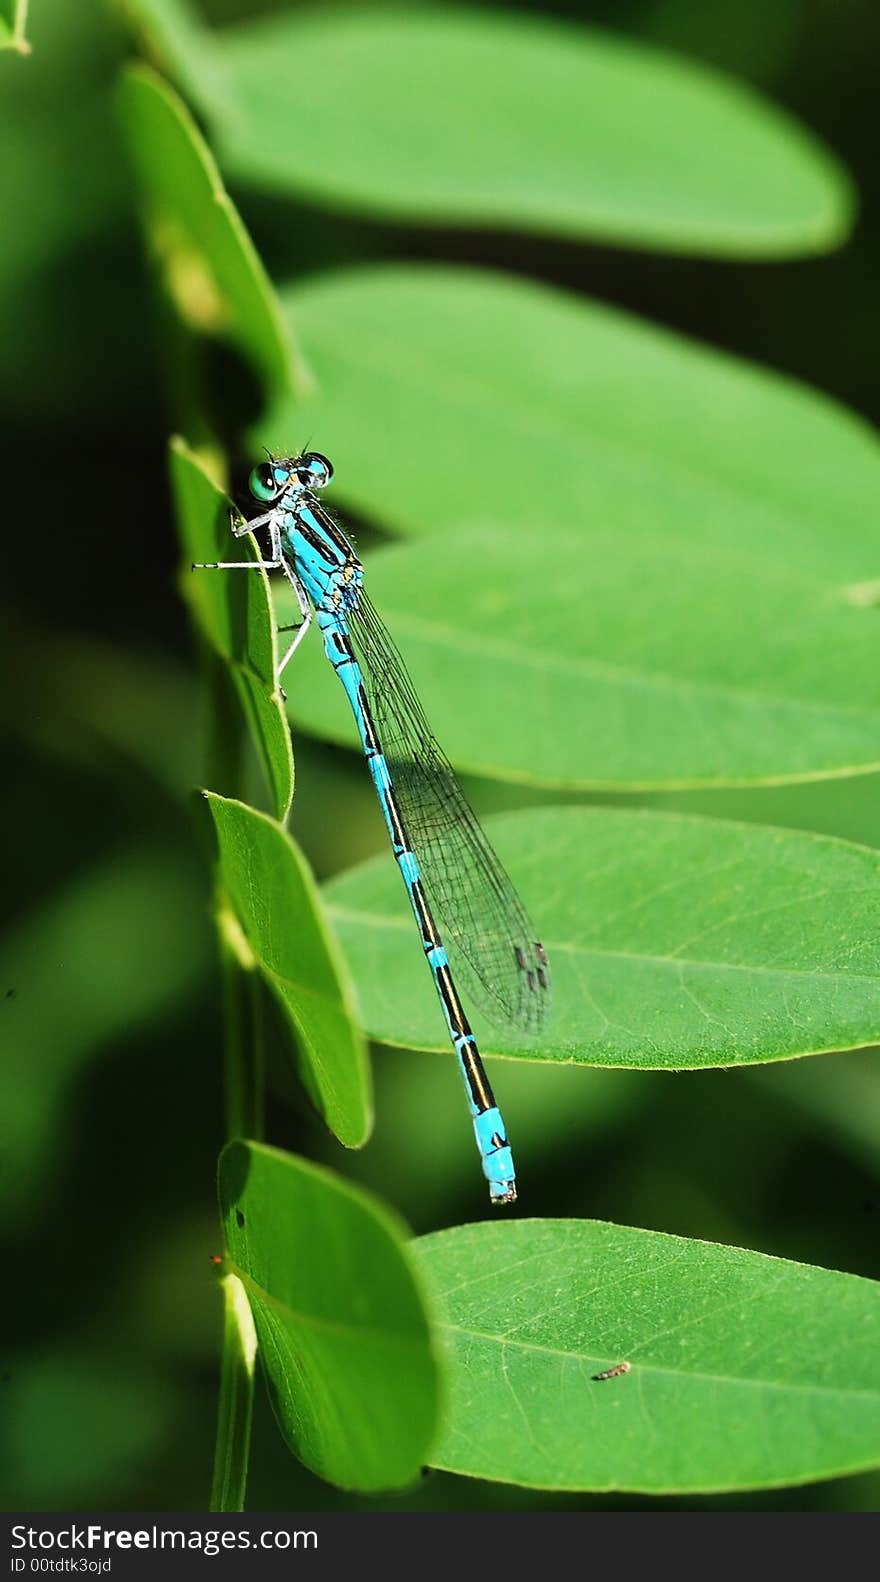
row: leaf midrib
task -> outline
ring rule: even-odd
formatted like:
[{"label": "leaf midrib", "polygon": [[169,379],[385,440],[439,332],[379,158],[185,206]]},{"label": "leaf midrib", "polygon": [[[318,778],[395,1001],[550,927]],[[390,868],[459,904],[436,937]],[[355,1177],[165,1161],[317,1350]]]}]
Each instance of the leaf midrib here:
[{"label": "leaf midrib", "polygon": [[[810,1385],[771,1379],[748,1378],[732,1375],[693,1371],[661,1364],[637,1362],[633,1366],[641,1373],[650,1373],[665,1377],[692,1379],[731,1386],[743,1386],[753,1389],[776,1389],[792,1393],[842,1395],[852,1397],[864,1397],[880,1405],[880,1384],[876,1389],[854,1388],[844,1386]],[[504,1348],[510,1347],[589,1365],[606,1362],[607,1352],[595,1355],[511,1338],[491,1332],[477,1330],[438,1319],[436,1327],[448,1333],[459,1334],[473,1340],[495,1343]]]},{"label": "leaf midrib", "polygon": [[413,615],[411,609],[396,609],[383,605],[383,615],[398,634],[403,630],[414,639],[456,652],[469,652],[478,658],[496,660],[508,667],[513,661],[520,667],[542,674],[552,672],[572,675],[576,685],[585,678],[634,683],[648,692],[678,693],[688,697],[719,697],[736,700],[763,711],[770,705],[783,706],[804,714],[843,716],[874,725],[880,713],[880,706],[856,706],[835,701],[817,702],[800,696],[766,690],[758,692],[728,683],[671,675],[658,670],[647,672],[626,664],[581,656],[561,656],[552,650],[540,650],[467,628],[454,629],[439,621]]},{"label": "leaf midrib", "polygon": [[[880,984],[880,973],[852,973],[814,968],[779,968],[743,963],[700,960],[677,956],[667,956],[597,947],[588,947],[546,938],[545,945],[551,955],[565,954],[581,958],[617,959],[678,967],[762,974],[773,977],[800,977],[850,983]],[[411,932],[412,924],[406,916],[397,917],[354,910],[334,904],[331,898],[329,909],[335,920],[349,923],[356,927],[368,926],[392,931]]]}]

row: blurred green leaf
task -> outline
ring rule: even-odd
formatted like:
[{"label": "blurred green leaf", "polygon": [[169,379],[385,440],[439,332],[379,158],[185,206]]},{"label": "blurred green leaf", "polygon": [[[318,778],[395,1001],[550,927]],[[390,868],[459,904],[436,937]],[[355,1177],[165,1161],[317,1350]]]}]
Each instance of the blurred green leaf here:
[{"label": "blurred green leaf", "polygon": [[732,5],[725,0],[706,7],[700,0],[648,0],[647,8],[637,8],[636,27],[655,45],[674,50],[682,48],[689,54],[727,71],[732,71],[762,85],[785,78],[796,67],[801,31],[807,25],[800,0],[776,0],[768,7],[765,0],[736,0]]},{"label": "blurred green leaf", "polygon": [[[556,1489],[622,1489],[646,1493],[705,1492],[778,1486],[867,1469],[880,1463],[880,1286],[852,1276],[778,1260],[753,1252],[591,1221],[535,1220],[445,1230],[416,1242],[415,1251],[443,1314],[439,1328],[451,1351],[451,1395],[444,1432],[431,1457],[435,1465],[458,1473]],[[627,1360],[632,1372],[604,1382],[594,1374]]]},{"label": "blurred green leaf", "polygon": [[266,573],[190,571],[189,562],[209,563],[226,560],[259,560],[260,550],[251,534],[236,539],[230,528],[230,503],[195,454],[180,440],[173,440],[170,452],[170,469],[185,562],[181,586],[197,627],[213,652],[227,664],[271,792],[275,810],[282,820],[290,807],[293,791],[293,760],[288,725],[275,677],[276,641]]},{"label": "blurred green leaf", "polygon": [[270,1397],[281,1432],[293,1452],[318,1475],[344,1487],[366,1491],[398,1487],[414,1479],[426,1458],[435,1423],[438,1386],[427,1321],[401,1224],[373,1198],[317,1166],[267,1147],[237,1142],[223,1150],[219,1172],[220,1208],[233,1272],[241,1279],[253,1312]]},{"label": "blurred green leaf", "polygon": [[818,1138],[835,1138],[850,1155],[862,1161],[868,1170],[880,1175],[880,1129],[878,1125],[880,1082],[880,1050],[863,1048],[812,1061],[787,1063],[754,1070],[748,1076],[762,1091],[801,1113]]},{"label": "blurred green leaf", "polygon": [[191,100],[206,113],[222,114],[233,90],[215,43],[215,35],[204,23],[199,7],[190,4],[190,0],[108,0],[113,9],[119,13],[149,59],[158,69],[171,75]]},{"label": "blurred green leaf", "polygon": [[18,729],[42,748],[70,762],[131,763],[177,800],[188,792],[201,773],[193,721],[198,718],[199,703],[194,675],[178,658],[156,648],[135,650],[69,631],[59,635],[12,625],[13,618],[4,610],[2,618],[9,634],[29,649],[28,673],[15,697],[6,700],[13,708]]},{"label": "blurred green leaf", "polygon": [[[201,1152],[199,1156],[199,1191],[197,1197],[186,1201],[181,1193],[175,1213],[164,1226],[161,1237],[145,1234],[133,1259],[122,1246],[117,1279],[121,1305],[137,1332],[136,1353],[152,1355],[170,1371],[179,1374],[188,1367],[214,1367],[220,1330],[217,1269],[207,1263],[207,1257],[219,1254],[216,1210],[201,1189]],[[153,1183],[146,1174],[136,1201],[148,1217],[156,1212]],[[119,1310],[102,1313],[102,1325],[119,1340]],[[203,1400],[205,1426],[210,1422],[212,1403],[207,1396]],[[174,1178],[165,1181],[169,1199],[177,1190]],[[203,1082],[205,1065],[198,1067],[197,1083]],[[204,1139],[206,1153],[211,1146],[207,1134]]]},{"label": "blurred green leaf", "polygon": [[779,257],[826,250],[843,240],[851,223],[852,197],[847,176],[827,151],[790,117],[745,87],[699,64],[608,34],[577,29],[546,18],[474,13],[465,10],[335,9],[268,18],[219,36],[220,53],[235,90],[234,103],[216,126],[224,168],[261,189],[303,194],[317,204],[407,221],[506,227],[683,252],[738,257]]},{"label": "blurred green leaf", "polygon": [[226,192],[210,152],[186,106],[160,77],[144,66],[126,69],[120,84],[121,115],[135,172],[141,189],[146,234],[169,297],[183,323],[195,333],[228,338],[251,363],[269,391],[296,391],[304,381],[291,334],[284,321],[271,284],[237,211]]},{"label": "blurred green leaf", "polygon": [[297,1043],[290,1051],[312,1098],[327,1125],[347,1147],[360,1147],[368,1137],[371,1124],[370,1078],[365,1049],[356,1021],[349,981],[339,950],[323,919],[323,908],[312,875],[298,847],[278,824],[244,804],[209,793],[205,797],[217,836],[221,893],[221,924],[243,967],[257,970],[281,1007],[286,1022],[302,1050],[304,1064],[297,1059]]},{"label": "blurred green leaf", "polygon": [[[664,811],[675,811],[804,829],[816,833],[831,835],[880,848],[880,777],[876,773],[787,784],[673,792],[639,796],[640,803],[659,807]],[[620,794],[616,800],[631,806],[632,798]]]},{"label": "blurred green leaf", "polygon": [[[459,1201],[472,1216],[479,1179],[477,1160],[468,1142],[468,1123],[461,1083],[450,1049],[436,1058],[414,1058],[410,1052],[379,1047],[372,1053],[376,1092],[376,1126],[368,1147],[347,1161],[347,1173],[393,1202],[404,1204],[409,1222],[427,1228],[456,1218]],[[649,1082],[641,1073],[509,1060],[501,1067],[489,1060],[489,1077],[497,1086],[518,1158],[533,1182],[540,1168],[548,1168],[565,1153],[575,1156],[598,1144],[603,1147],[650,1099]]]},{"label": "blurred green leaf", "polygon": [[29,54],[31,47],[25,35],[28,5],[28,0],[0,0],[0,49],[9,48],[17,50],[21,54]]},{"label": "blurred green leaf", "polygon": [[31,10],[27,34],[34,51],[25,62],[10,51],[0,54],[0,213],[7,217],[0,249],[0,399],[27,427],[62,423],[67,431],[105,420],[108,387],[114,390],[114,411],[138,401],[130,382],[142,378],[144,351],[129,327],[139,305],[139,285],[129,275],[126,169],[107,102],[107,85],[115,73],[117,37],[100,5],[43,0]]},{"label": "blurred green leaf", "polygon": [[[880,853],[826,837],[675,815],[571,807],[517,812],[487,820],[487,829],[521,891],[550,954],[554,992],[552,1016],[539,1044],[476,1020],[486,1051],[534,1059],[649,1068],[692,1068],[766,1061],[880,1042]],[[424,1048],[442,1047],[441,1020],[394,862],[376,859],[324,886],[325,899],[355,979],[365,1026],[381,1042]]]},{"label": "blurred green leaf", "polygon": [[62,1152],[64,1101],[85,1062],[158,1018],[184,994],[206,969],[208,932],[201,928],[201,906],[187,875],[168,851],[118,852],[111,861],[70,885],[4,940],[0,956],[0,1109],[5,1117],[1,1198],[4,1216],[17,1215],[37,1204],[39,1189]]},{"label": "blurred green leaf", "polygon": [[130,1356],[115,1354],[106,1339],[92,1352],[65,1338],[59,1347],[14,1359],[4,1348],[3,1403],[4,1433],[0,1456],[0,1482],[9,1510],[86,1509],[96,1488],[105,1489],[114,1508],[137,1508],[154,1466],[165,1458],[175,1418],[184,1409],[183,1390],[166,1371],[146,1369]]}]

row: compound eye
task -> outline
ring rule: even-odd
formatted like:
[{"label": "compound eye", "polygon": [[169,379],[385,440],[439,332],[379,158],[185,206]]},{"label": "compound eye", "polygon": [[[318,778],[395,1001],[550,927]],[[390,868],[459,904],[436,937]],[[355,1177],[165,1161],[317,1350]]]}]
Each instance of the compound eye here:
[{"label": "compound eye", "polygon": [[276,478],[274,468],[269,462],[258,464],[252,471],[249,480],[249,488],[255,499],[265,503],[273,501],[280,492],[282,486]]},{"label": "compound eye", "polygon": [[302,456],[297,466],[297,474],[303,484],[308,487],[320,489],[329,484],[333,476],[333,467],[329,460],[322,453],[310,452]]}]

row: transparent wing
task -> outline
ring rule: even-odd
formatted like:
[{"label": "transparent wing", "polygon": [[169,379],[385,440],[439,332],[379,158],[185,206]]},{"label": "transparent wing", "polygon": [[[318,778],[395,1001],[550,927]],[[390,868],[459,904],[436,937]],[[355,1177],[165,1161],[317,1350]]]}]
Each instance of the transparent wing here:
[{"label": "transparent wing", "polygon": [[352,640],[361,664],[367,696],[391,776],[402,819],[421,870],[426,894],[438,916],[453,964],[483,1010],[494,1022],[509,1022],[533,1032],[544,1023],[550,1006],[550,977],[547,958],[517,892],[479,824],[444,753],[433,736],[396,647],[366,595],[359,590],[357,607],[347,612]]}]

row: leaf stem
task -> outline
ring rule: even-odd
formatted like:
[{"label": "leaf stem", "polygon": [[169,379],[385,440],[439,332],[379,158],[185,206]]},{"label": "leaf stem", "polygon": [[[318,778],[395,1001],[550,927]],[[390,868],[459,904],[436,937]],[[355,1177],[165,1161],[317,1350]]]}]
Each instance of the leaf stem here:
[{"label": "leaf stem", "polygon": [[[221,900],[217,910],[217,919],[224,1014],[224,1060],[225,1130],[227,1139],[242,1138],[261,1140],[264,1133],[264,1056],[263,1011],[260,982],[241,952],[245,942],[236,940],[236,921]],[[234,1275],[228,1274],[223,1278],[224,1320],[219,1400],[210,1511],[215,1512],[239,1512],[244,1509],[252,1416],[256,1336],[244,1288]]]},{"label": "leaf stem", "polygon": [[234,1274],[227,1273],[221,1281],[224,1298],[224,1325],[220,1387],[213,1478],[209,1508],[212,1513],[236,1513],[244,1510],[251,1430],[254,1372],[257,1342],[251,1311],[242,1284]]},{"label": "leaf stem", "polygon": [[[226,1141],[239,1137],[260,1141],[264,1134],[264,1038],[262,993],[251,953],[232,912],[221,893],[217,899],[216,913],[224,1020],[223,1075]],[[219,1396],[210,1511],[236,1514],[244,1510],[249,1459],[257,1340],[244,1288],[235,1276],[228,1272],[223,1278],[224,1318]],[[241,717],[233,705],[229,678],[219,660],[206,652],[208,724],[207,759],[209,785],[222,784],[235,794],[243,777]]]}]

